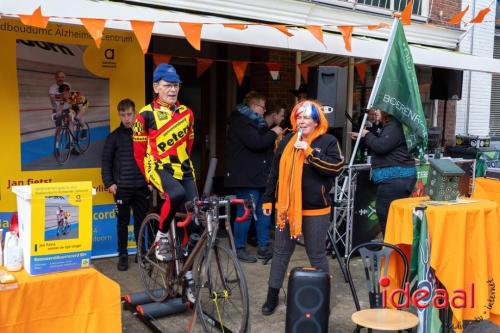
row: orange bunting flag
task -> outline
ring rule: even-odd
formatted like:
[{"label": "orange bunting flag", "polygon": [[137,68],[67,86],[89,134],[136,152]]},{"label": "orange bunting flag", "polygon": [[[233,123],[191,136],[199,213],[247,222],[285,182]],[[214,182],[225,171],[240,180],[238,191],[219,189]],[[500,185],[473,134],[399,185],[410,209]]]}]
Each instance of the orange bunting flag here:
[{"label": "orange bunting flag", "polygon": [[365,63],[361,63],[356,65],[355,66],[360,82],[364,85],[365,84],[366,74],[367,64]]},{"label": "orange bunting flag", "polygon": [[23,24],[40,28],[46,28],[47,24],[48,24],[49,18],[42,15],[41,6],[40,6],[30,15],[18,15],[20,19]]},{"label": "orange bunting flag", "polygon": [[191,45],[196,50],[200,51],[201,47],[201,35],[203,24],[204,23],[202,23],[178,22],[183,31],[187,40]]},{"label": "orange bunting flag", "polygon": [[308,80],[309,65],[307,64],[298,64],[299,69],[302,77],[305,83],[307,84]]},{"label": "orange bunting flag", "polygon": [[239,30],[246,30],[248,27],[248,25],[244,24],[239,24],[227,23],[222,25],[227,28],[231,28]]},{"label": "orange bunting flag", "polygon": [[153,56],[153,61],[155,65],[156,66],[162,63],[170,63],[172,55],[159,54],[155,54],[155,53],[151,56]]},{"label": "orange bunting flag", "polygon": [[269,25],[272,27],[278,30],[284,34],[289,37],[292,37],[293,35],[293,34],[289,32],[287,27],[285,26],[287,25],[278,25],[274,24],[276,25]]},{"label": "orange bunting flag", "polygon": [[232,66],[238,81],[238,85],[242,86],[241,85],[243,81],[246,69],[249,62],[247,61],[232,61]]},{"label": "orange bunting flag", "polygon": [[198,58],[197,61],[197,71],[196,75],[198,79],[211,65],[212,65],[214,61],[211,59]]},{"label": "orange bunting flag", "polygon": [[447,21],[448,24],[460,24],[467,11],[469,10],[469,6],[468,4],[464,10],[459,12],[453,16],[450,20]]},{"label": "orange bunting flag", "polygon": [[404,9],[401,14],[401,21],[403,25],[411,25],[411,19],[413,6],[413,2],[411,1],[409,1]]},{"label": "orange bunting flag", "polygon": [[307,25],[306,28],[310,31],[312,35],[326,47],[326,45],[324,42],[323,35],[323,31],[321,26],[315,25]]},{"label": "orange bunting flag", "polygon": [[90,35],[94,40],[96,44],[97,48],[100,48],[101,42],[103,36],[103,32],[106,21],[105,19],[98,19],[80,18],[80,20]]},{"label": "orange bunting flag", "polygon": [[368,25],[368,30],[377,30],[383,28],[390,28],[390,25],[386,23],[380,23],[376,25]]},{"label": "orange bunting flag", "polygon": [[148,50],[149,45],[154,24],[154,22],[146,21],[141,21],[131,20],[130,22],[135,35],[140,45],[144,55],[145,54],[146,54]]},{"label": "orange bunting flag", "polygon": [[338,26],[337,28],[339,29],[342,34],[344,41],[346,50],[350,52],[352,51],[351,46],[352,34],[353,30],[353,26]]},{"label": "orange bunting flag", "polygon": [[483,21],[485,17],[491,10],[490,8],[483,8],[477,15],[477,16],[472,19],[469,23],[479,23],[483,22]]}]

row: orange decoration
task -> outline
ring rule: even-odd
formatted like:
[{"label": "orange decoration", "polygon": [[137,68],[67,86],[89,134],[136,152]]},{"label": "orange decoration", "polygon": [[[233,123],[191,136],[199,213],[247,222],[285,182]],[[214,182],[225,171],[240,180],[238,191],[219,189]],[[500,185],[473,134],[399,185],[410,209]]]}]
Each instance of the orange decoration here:
[{"label": "orange decoration", "polygon": [[172,55],[157,54],[153,54],[153,61],[156,66],[162,63],[170,63]]},{"label": "orange decoration", "polygon": [[491,10],[490,8],[484,8],[478,13],[476,17],[472,19],[469,23],[479,23],[483,22],[483,21],[485,17]]},{"label": "orange decoration", "polygon": [[453,16],[450,20],[447,21],[448,24],[460,24],[467,11],[469,10],[469,6],[468,4],[464,10],[459,12]]},{"label": "orange decoration", "polygon": [[305,83],[307,84],[308,80],[309,65],[307,64],[298,64],[299,69],[302,77]]},{"label": "orange decoration", "polygon": [[339,29],[342,34],[344,41],[346,50],[350,52],[352,51],[351,46],[352,34],[353,30],[353,26],[338,26],[337,28]]},{"label": "orange decoration", "polygon": [[41,6],[40,6],[30,15],[18,15],[20,19],[23,24],[40,28],[46,28],[47,25],[49,20],[49,17],[43,16],[41,10]]},{"label": "orange decoration", "polygon": [[147,52],[149,45],[154,24],[154,22],[146,21],[139,21],[131,20],[130,22],[135,35],[140,45],[144,55]]},{"label": "orange decoration", "polygon": [[247,61],[232,61],[232,66],[238,81],[238,85],[242,86],[241,85],[243,81],[246,69],[249,62]]},{"label": "orange decoration", "polygon": [[196,75],[198,79],[211,65],[212,65],[214,61],[211,59],[197,58],[197,71]]},{"label": "orange decoration", "polygon": [[201,47],[201,35],[203,24],[204,23],[202,23],[178,22],[183,31],[187,40],[196,50],[200,51]]},{"label": "orange decoration", "polygon": [[239,30],[246,30],[248,27],[248,25],[244,24],[237,24],[227,23],[222,25],[227,28],[231,28]]},{"label": "orange decoration", "polygon": [[359,77],[360,81],[363,85],[365,84],[366,74],[367,64],[365,63],[362,63],[355,65],[356,70]]},{"label": "orange decoration", "polygon": [[326,47],[326,45],[324,42],[323,35],[323,31],[321,26],[317,25],[307,25],[306,28],[310,31],[312,35]]},{"label": "orange decoration", "polygon": [[410,0],[407,4],[407,5],[401,14],[401,20],[403,25],[411,25],[411,18],[412,14],[413,2],[411,1]]},{"label": "orange decoration", "polygon": [[98,49],[100,47],[103,35],[103,32],[106,21],[105,19],[98,19],[80,18],[80,20],[85,27],[88,32],[94,40]]},{"label": "orange decoration", "polygon": [[368,25],[368,30],[377,30],[383,28],[390,28],[390,25],[386,23],[380,23],[376,25]]},{"label": "orange decoration", "polygon": [[289,32],[287,27],[285,26],[287,25],[269,25],[272,27],[278,30],[284,34],[289,37],[293,36],[293,34]]}]

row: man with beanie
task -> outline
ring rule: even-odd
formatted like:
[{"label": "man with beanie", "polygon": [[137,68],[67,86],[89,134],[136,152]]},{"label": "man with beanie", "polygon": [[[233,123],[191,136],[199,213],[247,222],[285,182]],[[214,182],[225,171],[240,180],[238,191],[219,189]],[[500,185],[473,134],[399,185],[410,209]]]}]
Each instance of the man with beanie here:
[{"label": "man with beanie", "polygon": [[171,223],[176,213],[184,206],[185,202],[198,196],[193,165],[190,159],[190,155],[194,139],[194,114],[187,106],[181,104],[177,99],[180,88],[181,81],[174,67],[169,64],[162,63],[157,66],[153,74],[153,89],[157,95],[151,103],[142,108],[136,117],[133,127],[134,154],[138,166],[148,183],[153,185],[166,197],[160,213],[160,229],[156,237],[156,256],[158,260],[167,261],[172,259],[172,254],[166,237]]},{"label": "man with beanie", "polygon": [[124,271],[128,269],[128,253],[127,249],[128,239],[128,226],[130,222],[130,211],[132,207],[134,218],[134,235],[136,242],[140,226],[149,208],[149,201],[150,191],[135,161],[132,145],[132,126],[135,114],[135,105],[133,101],[129,99],[124,99],[118,103],[117,109],[121,122],[120,126],[111,133],[107,138],[103,149],[101,170],[103,183],[110,193],[114,196],[118,212],[117,232],[119,261],[118,259],[117,270]]}]

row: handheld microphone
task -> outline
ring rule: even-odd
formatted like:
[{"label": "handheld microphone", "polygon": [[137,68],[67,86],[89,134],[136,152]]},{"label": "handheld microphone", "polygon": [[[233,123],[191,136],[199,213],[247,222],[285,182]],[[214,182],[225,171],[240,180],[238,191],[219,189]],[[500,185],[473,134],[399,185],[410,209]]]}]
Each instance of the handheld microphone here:
[{"label": "handheld microphone", "polygon": [[300,128],[298,129],[297,138],[296,142],[297,142],[301,141],[302,133],[302,128]]}]

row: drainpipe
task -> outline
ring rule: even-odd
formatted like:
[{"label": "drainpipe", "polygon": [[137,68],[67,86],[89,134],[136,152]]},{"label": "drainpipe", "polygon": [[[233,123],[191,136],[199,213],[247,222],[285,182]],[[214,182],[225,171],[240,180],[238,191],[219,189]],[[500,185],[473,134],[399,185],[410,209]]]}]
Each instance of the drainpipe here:
[{"label": "drainpipe", "polygon": [[[465,132],[464,134],[469,134],[469,121],[470,111],[471,97],[470,95],[471,91],[472,71],[469,70],[469,77],[467,91],[467,102]],[[471,29],[472,29],[471,39],[470,46],[470,54],[473,55],[473,47],[474,39],[475,25],[473,25]],[[476,4],[476,0],[473,0],[472,11],[472,18],[476,17],[475,16],[476,10],[475,6]]]}]

